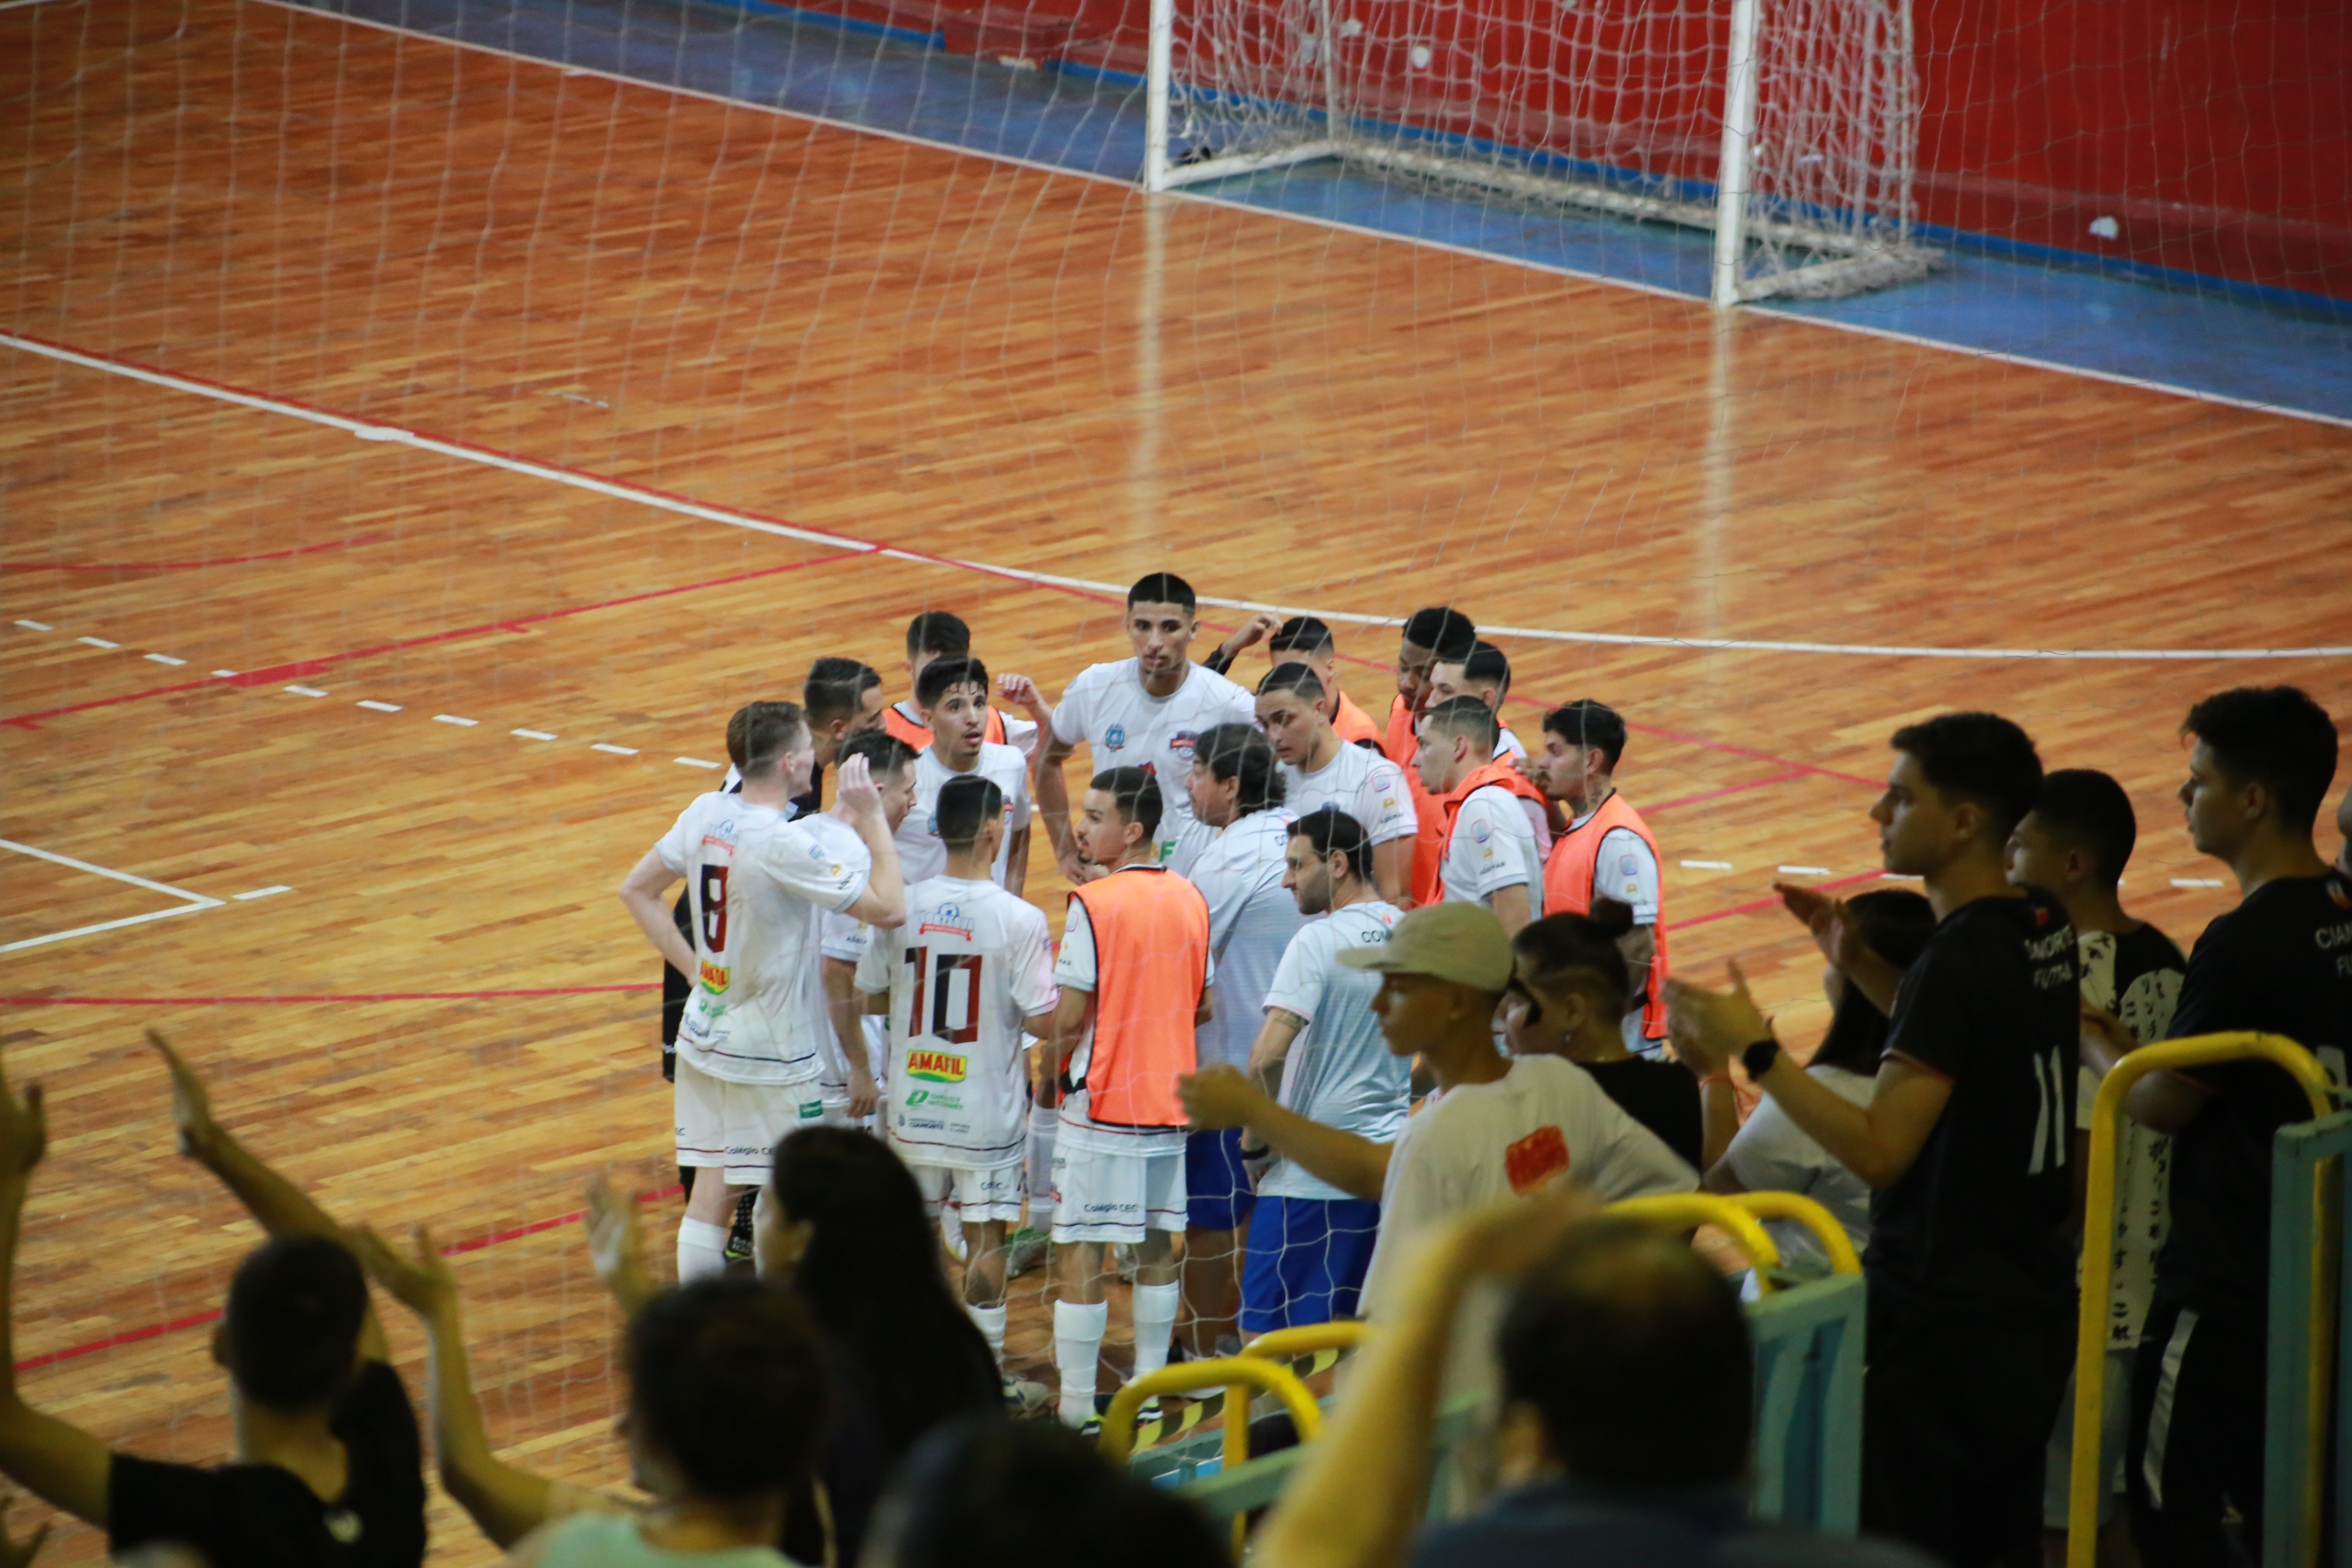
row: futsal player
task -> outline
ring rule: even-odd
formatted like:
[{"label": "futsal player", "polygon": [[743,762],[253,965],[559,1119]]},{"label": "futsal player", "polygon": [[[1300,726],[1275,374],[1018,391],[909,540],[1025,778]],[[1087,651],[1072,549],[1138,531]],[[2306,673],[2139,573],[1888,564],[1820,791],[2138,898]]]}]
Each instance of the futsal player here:
[{"label": "futsal player", "polygon": [[[831,1062],[821,1082],[825,1119],[838,1125],[854,1125],[872,1131],[887,1076],[888,1039],[881,1019],[866,1016],[856,991],[855,970],[871,943],[876,928],[846,914],[828,911],[822,923],[823,981],[832,1028]],[[855,732],[841,746],[839,760],[863,758],[880,798],[885,824],[896,842],[914,803],[915,757],[904,742],[877,727]],[[837,800],[834,809],[807,818],[808,826],[836,857],[845,858],[860,852],[856,835]],[[734,1257],[735,1237],[730,1234],[730,1258]]]},{"label": "futsal player", "polygon": [[1551,710],[1543,721],[1543,752],[1528,760],[1525,770],[1549,800],[1558,803],[1567,823],[1546,858],[1543,903],[1548,912],[1589,913],[1596,894],[1614,899],[1633,910],[1633,926],[1621,941],[1638,1001],[1623,1020],[1626,1048],[1654,1058],[1664,1053],[1667,1030],[1663,985],[1671,972],[1663,931],[1661,857],[1654,836],[1615,784],[1614,774],[1627,745],[1627,726],[1616,711],[1591,699],[1580,699]]},{"label": "futsal player", "polygon": [[1084,863],[1069,824],[1069,802],[1062,765],[1078,743],[1087,744],[1097,773],[1137,766],[1158,778],[1164,802],[1151,854],[1181,872],[1206,840],[1209,832],[1194,822],[1185,786],[1195,736],[1220,721],[1255,722],[1255,700],[1245,689],[1191,660],[1188,650],[1196,632],[1194,590],[1182,578],[1158,572],[1138,581],[1128,593],[1124,627],[1134,655],[1127,659],[1090,666],[1071,681],[1055,711],[1036,776],[1037,800],[1063,875],[1074,883],[1098,873]]},{"label": "futsal player", "polygon": [[1385,754],[1404,771],[1415,816],[1416,835],[1410,894],[1412,907],[1436,902],[1442,898],[1442,862],[1444,855],[1446,825],[1444,813],[1426,793],[1413,763],[1417,744],[1415,726],[1429,704],[1431,673],[1439,658],[1465,658],[1476,641],[1475,626],[1466,616],[1444,606],[1427,606],[1415,611],[1403,622],[1396,666],[1396,690],[1386,720],[1382,742]]},{"label": "futsal player", "polygon": [[2006,841],[2035,803],[2043,774],[2032,742],[2017,725],[1990,713],[1953,713],[1897,730],[1886,788],[1874,806],[1886,871],[1919,877],[1939,923],[1907,972],[1871,950],[1840,901],[1817,890],[1780,885],[1784,902],[1810,926],[1828,960],[1890,1017],[1885,1050],[1868,1103],[1854,1104],[1786,1057],[1740,981],[1727,994],[1669,982],[1670,1029],[1678,1057],[1704,1078],[1739,1056],[1749,1078],[1801,1130],[1874,1189],[1871,1239],[1864,1261],[1868,1294],[1861,1514],[1863,1529],[1908,1541],[1957,1567],[2033,1560],[2038,1551],[2044,1449],[2074,1353],[2074,1258],[2066,1235],[2074,1198],[2071,1127],[2080,1019],[2074,929],[2048,892],[2011,886],[2005,874]]},{"label": "futsal player", "polygon": [[1344,743],[1381,750],[1381,731],[1378,723],[1346,694],[1338,677],[1336,642],[1327,624],[1313,616],[1294,616],[1283,621],[1265,612],[1255,616],[1203,661],[1219,674],[1228,674],[1238,654],[1263,639],[1267,647],[1270,669],[1293,662],[1304,663],[1313,670],[1326,695],[1317,703]]},{"label": "futsal player", "polygon": [[[838,791],[857,852],[838,857],[810,824],[789,820],[784,808],[805,788],[814,763],[814,739],[800,710],[780,702],[748,724],[742,794],[710,793],[698,798],[626,877],[619,894],[644,934],[667,961],[697,978],[679,1033],[676,1083],[677,1164],[719,1170],[722,1180],[697,1182],[677,1237],[677,1277],[688,1280],[724,1270],[728,1217],[740,1191],[761,1187],[771,1148],[785,1132],[824,1116],[821,1081],[835,1053],[821,967],[822,916],[832,911],[886,927],[904,919],[903,888],[879,794],[863,760],[843,764]],[[696,900],[692,946],[681,941],[660,895],[683,877]]]},{"label": "futsal player", "polygon": [[1370,845],[1372,873],[1381,897],[1396,905],[1408,898],[1415,833],[1414,805],[1401,768],[1373,748],[1347,744],[1324,712],[1328,691],[1316,671],[1306,662],[1278,663],[1259,684],[1255,700],[1256,716],[1280,763],[1286,807],[1297,816],[1329,805],[1350,814],[1363,827]]},{"label": "futsal player", "polygon": [[[1381,896],[1370,877],[1372,847],[1356,816],[1327,805],[1306,812],[1287,826],[1284,881],[1307,921],[1290,940],[1264,999],[1263,1022],[1245,1065],[1252,1079],[1279,1085],[1276,1100],[1293,1114],[1375,1143],[1387,1145],[1402,1131],[1410,1105],[1410,1067],[1387,1048],[1371,1008],[1378,977],[1339,964],[1340,951],[1384,944],[1402,912]],[[1353,1316],[1380,1224],[1378,1202],[1351,1194],[1290,1160],[1277,1158],[1257,1182],[1258,1204],[1249,1229],[1243,1279],[1241,1330],[1244,1339],[1283,1327]]]},{"label": "futsal player", "polygon": [[[2311,1116],[2301,1089],[2270,1063],[2244,1061],[2140,1078],[2126,1103],[2136,1121],[2171,1136],[2171,1231],[2157,1260],[2154,1295],[2139,1347],[2126,1467],[2137,1545],[2148,1568],[2233,1562],[2223,1518],[2234,1506],[2247,1558],[2261,1560],[2273,1150],[2278,1128]],[[2339,1084],[2352,1037],[2352,879],[2328,866],[2314,844],[2314,824],[2335,773],[2339,735],[2328,714],[2299,689],[2282,687],[2225,690],[2193,706],[2182,729],[2196,740],[2180,795],[2194,847],[2228,864],[2241,889],[2241,904],[2210,922],[2192,951],[2168,1033],[2172,1038],[2247,1029],[2281,1036],[2309,1048]],[[2127,1032],[2102,1019],[2085,1034],[2086,1057],[2102,1071],[2133,1043]]]},{"label": "futsal player", "polygon": [[1512,678],[1509,661],[1501,649],[1481,638],[1459,661],[1442,658],[1431,668],[1429,706],[1460,696],[1475,696],[1496,713],[1498,730],[1496,758],[1524,761],[1528,752],[1503,721],[1502,705],[1508,695]]},{"label": "futsal player", "polygon": [[[2118,896],[2121,879],[2136,842],[2137,820],[2127,794],[2112,776],[2092,770],[2062,770],[2046,774],[2034,805],[2010,837],[2006,871],[2012,883],[2042,888],[2060,900],[2076,933],[2081,1000],[2085,1009],[2119,1020],[2136,1043],[2165,1037],[2179,994],[2186,961],[2168,936],[2125,910]],[[2168,1139],[2126,1118],[2119,1137],[2101,1428],[2099,1510],[2103,1561],[2129,1564],[2128,1531],[2107,1539],[2121,1492],[2136,1352],[2153,1294],[2156,1255],[2169,1229]],[[2074,1386],[2071,1381],[2052,1431],[2045,1464],[2043,1510],[2045,1559],[2063,1556],[2072,1468]],[[2086,1061],[2077,1079],[2077,1157],[2086,1156],[2092,1110],[2101,1076]]]},{"label": "futsal player", "polygon": [[1043,1405],[1045,1391],[1003,1373],[1006,1315],[1006,1231],[1022,1218],[1030,1096],[1024,1032],[1049,1037],[1057,998],[1045,915],[996,880],[1006,823],[1004,794],[994,779],[967,772],[945,781],[931,802],[946,858],[940,872],[908,888],[907,922],[877,932],[856,970],[857,988],[887,1010],[890,1047],[887,1140],[912,1170],[935,1224],[944,1215],[960,1226],[965,1242],[964,1301],[996,1359],[1009,1409],[1023,1415]]},{"label": "futsal player", "polygon": [[[1198,1065],[1247,1065],[1267,988],[1304,916],[1285,884],[1289,818],[1276,756],[1265,737],[1251,725],[1226,722],[1206,731],[1197,739],[1187,785],[1197,821],[1216,831],[1186,873],[1208,905],[1214,1015],[1195,1031]],[[1240,1301],[1241,1258],[1235,1237],[1249,1226],[1256,1197],[1242,1157],[1239,1129],[1191,1132],[1186,1141],[1187,1238],[1183,1267],[1184,1301],[1195,1354],[1213,1357],[1234,1328]]]},{"label": "futsal player", "polygon": [[1446,827],[1441,881],[1443,900],[1481,903],[1493,910],[1509,934],[1543,914],[1543,855],[1527,808],[1542,806],[1538,790],[1509,763],[1494,760],[1496,727],[1493,711],[1475,697],[1456,697],[1432,709],[1422,717],[1414,764],[1422,784]]},{"label": "futsal player", "polygon": [[[971,658],[971,636],[964,621],[948,611],[929,610],[912,617],[906,631],[906,667],[911,696],[886,708],[882,718],[888,731],[918,752],[931,744],[931,719],[920,691],[923,670],[935,659]],[[988,709],[983,739],[992,744],[1010,744],[1021,751],[1025,761],[1035,753],[1040,728],[1051,715],[1034,706],[1029,718],[1008,718],[993,708]]]},{"label": "futsal player", "polygon": [[1143,768],[1122,766],[1096,773],[1069,833],[1073,846],[1099,874],[1073,888],[1054,973],[1062,992],[1048,1040],[1061,1076],[1060,1123],[1054,1162],[1056,1205],[1052,1230],[1059,1418],[1075,1426],[1093,1422],[1099,1353],[1108,1321],[1105,1250],[1114,1244],[1134,1247],[1138,1268],[1132,1294],[1136,1377],[1166,1365],[1181,1294],[1172,1238],[1186,1228],[1185,1121],[1175,1084],[1195,1068],[1195,1028],[1212,1016],[1209,912],[1199,889],[1157,859],[1161,790]]},{"label": "futsal player", "polygon": [[1025,887],[1030,814],[1026,759],[1016,747],[987,739],[994,711],[989,705],[991,684],[985,665],[970,656],[950,656],[926,661],[917,684],[918,698],[930,724],[929,743],[918,752],[914,763],[912,809],[898,828],[898,838],[903,869],[910,883],[940,874],[948,853],[934,813],[939,794],[947,782],[961,776],[979,776],[997,784],[1005,815],[992,879],[1018,897]]}]

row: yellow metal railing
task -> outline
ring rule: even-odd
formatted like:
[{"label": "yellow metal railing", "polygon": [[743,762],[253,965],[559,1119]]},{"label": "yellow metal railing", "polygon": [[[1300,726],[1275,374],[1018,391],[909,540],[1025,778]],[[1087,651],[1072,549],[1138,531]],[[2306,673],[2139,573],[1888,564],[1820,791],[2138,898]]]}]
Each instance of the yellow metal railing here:
[{"label": "yellow metal railing", "polygon": [[[2100,1082],[2093,1111],[2080,1293],[2068,1517],[2067,1568],[2092,1568],[2095,1566],[2098,1500],[2107,1476],[2100,1462],[2101,1417],[2106,1356],[2108,1294],[2112,1278],[2117,1151],[2125,1100],[2137,1081],[2150,1073],[2238,1060],[2268,1060],[2291,1075],[2305,1091],[2315,1118],[2332,1110],[2330,1080],[2312,1053],[2281,1036],[2238,1032],[2189,1037],[2141,1047],[2124,1055]],[[2315,1375],[2308,1380],[2311,1453],[2323,1453],[2333,1352],[2333,1313],[2320,1310],[2312,1316]],[[2323,1467],[2313,1466],[2313,1481],[2316,1485]]]},{"label": "yellow metal railing", "polygon": [[1177,1363],[1128,1383],[1115,1394],[1103,1420],[1099,1447],[1114,1461],[1124,1461],[1132,1450],[1138,1413],[1145,1400],[1162,1394],[1178,1394],[1221,1387],[1227,1392],[1223,1438],[1224,1463],[1236,1466],[1248,1458],[1248,1405],[1251,1393],[1261,1391],[1276,1394],[1291,1415],[1302,1443],[1318,1437],[1322,1422],[1321,1409],[1300,1380],[1286,1366],[1259,1357],[1237,1356]]},{"label": "yellow metal railing", "polygon": [[1240,1355],[1276,1360],[1361,1345],[1371,1331],[1371,1324],[1360,1319],[1281,1328],[1258,1335],[1243,1346]]},{"label": "yellow metal railing", "polygon": [[1834,1273],[1859,1274],[1863,1268],[1845,1228],[1824,1206],[1813,1200],[1793,1193],[1766,1191],[1723,1194],[1726,1200],[1755,1215],[1760,1220],[1788,1220],[1801,1224],[1817,1238]]},{"label": "yellow metal railing", "polygon": [[1774,1289],[1767,1272],[1780,1265],[1779,1251],[1754,1212],[1723,1194],[1661,1194],[1621,1200],[1608,1205],[1603,1212],[1667,1228],[1688,1229],[1710,1224],[1727,1232],[1744,1252],[1755,1271],[1759,1294]]}]

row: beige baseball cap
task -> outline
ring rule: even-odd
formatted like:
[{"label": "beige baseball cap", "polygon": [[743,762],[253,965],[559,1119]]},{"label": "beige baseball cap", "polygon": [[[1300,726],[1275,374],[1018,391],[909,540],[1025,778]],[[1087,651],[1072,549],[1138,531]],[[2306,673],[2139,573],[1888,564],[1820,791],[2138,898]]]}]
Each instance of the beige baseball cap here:
[{"label": "beige baseball cap", "polygon": [[1486,992],[1501,993],[1513,974],[1513,956],[1507,933],[1497,917],[1482,903],[1445,902],[1412,910],[1397,921],[1386,944],[1342,949],[1337,955],[1340,964],[1361,971],[1425,975]]}]

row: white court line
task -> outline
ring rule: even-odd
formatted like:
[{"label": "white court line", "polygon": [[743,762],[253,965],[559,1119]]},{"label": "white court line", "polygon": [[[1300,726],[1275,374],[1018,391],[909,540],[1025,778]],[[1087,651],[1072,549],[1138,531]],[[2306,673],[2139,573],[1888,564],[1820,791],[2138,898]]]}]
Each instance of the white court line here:
[{"label": "white court line", "polygon": [[1680,863],[1681,868],[1714,870],[1729,870],[1734,868],[1733,863],[1712,860],[1694,859],[1682,859]]},{"label": "white court line", "polygon": [[1789,865],[1780,865],[1775,868],[1777,874],[1808,876],[1826,876],[1831,874],[1831,868],[1812,866]]},{"label": "white court line", "polygon": [[560,738],[557,734],[529,729],[513,729],[509,732],[513,736],[537,742],[553,742]]},{"label": "white court line", "polygon": [[367,710],[387,713],[395,713],[402,710],[402,705],[392,704],[374,700],[361,700],[356,702],[355,706]]},{"label": "white court line", "polygon": [[435,721],[463,727],[477,727],[480,721],[469,718],[447,714],[437,714],[432,717]]},{"label": "white court line", "polygon": [[324,698],[330,694],[327,690],[300,685],[289,685],[281,689],[288,693],[311,699]]},{"label": "white court line", "polygon": [[592,744],[591,749],[597,752],[618,755],[632,756],[638,754],[638,749],[621,746],[609,743],[599,742]]},{"label": "white court line", "polygon": [[[405,446],[729,526],[930,565],[949,565],[1007,578],[1123,598],[1127,585],[929,554],[851,537],[797,528],[613,481],[347,418],[297,405],[112,361],[0,331],[1,346],[189,394],[341,429],[382,444]],[[1496,626],[1481,627],[1486,635],[1576,644],[1839,656],[2057,661],[2257,660],[2352,657],[2352,644],[2298,647],[2063,649],[1961,647],[1693,637]],[[1212,606],[1318,617],[1345,624],[1397,626],[1402,617],[1203,595],[1199,602]]]},{"label": "white court line", "polygon": [[119,643],[90,636],[80,636],[76,640],[79,643],[104,650],[114,650],[121,647]]},{"label": "white court line", "polygon": [[16,626],[41,632],[52,632],[55,628],[47,624],[27,619],[17,619],[13,623]]},{"label": "white court line", "polygon": [[146,660],[171,667],[185,666],[187,660],[169,655],[150,652],[143,656]]},{"label": "white court line", "polygon": [[721,766],[720,763],[686,756],[674,757],[674,763],[700,769],[716,771]]},{"label": "white court line", "polygon": [[179,906],[0,944],[0,954],[43,945],[78,937],[223,907],[223,900],[16,842],[0,838],[0,849],[5,849],[184,900]]},{"label": "white court line", "polygon": [[236,901],[248,901],[289,892],[293,889],[288,885],[273,885],[233,895],[233,900]]}]

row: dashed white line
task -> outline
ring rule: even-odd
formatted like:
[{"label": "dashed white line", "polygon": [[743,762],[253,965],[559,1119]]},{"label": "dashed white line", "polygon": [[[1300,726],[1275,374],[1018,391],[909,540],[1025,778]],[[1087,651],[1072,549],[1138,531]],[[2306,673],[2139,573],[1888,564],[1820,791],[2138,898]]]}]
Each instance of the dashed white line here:
[{"label": "dashed white line", "polygon": [[324,689],[299,685],[289,685],[282,688],[285,692],[312,699],[324,698],[330,694]]},{"label": "dashed white line", "polygon": [[1896,873],[1882,871],[1877,879],[1907,882],[1923,880],[1920,876],[1914,874]]},{"label": "dashed white line", "polygon": [[466,727],[476,727],[479,721],[470,718],[446,714],[437,714],[434,716],[434,721]]},{"label": "dashed white line", "polygon": [[76,638],[79,643],[102,649],[110,650],[118,649],[121,646],[119,643],[89,636],[82,636]]},{"label": "dashed white line", "polygon": [[13,623],[17,626],[42,632],[50,632],[55,629],[52,626],[29,619],[17,619]]},{"label": "dashed white line", "polygon": [[513,736],[539,742],[552,742],[559,738],[556,734],[528,729],[513,729],[509,732]]},{"label": "dashed white line", "polygon": [[274,885],[232,895],[235,901],[247,901],[289,892],[291,888],[285,885]]},{"label": "dashed white line", "polygon": [[2170,879],[2170,886],[2177,888],[2221,888],[2224,882],[2218,879],[2189,879],[2175,878]]},{"label": "dashed white line", "polygon": [[238,676],[241,672],[231,669],[214,669],[208,673],[215,678],[227,679]]},{"label": "dashed white line", "polygon": [[402,705],[386,703],[374,700],[361,700],[354,704],[362,709],[378,712],[395,713],[403,710]]},{"label": "dashed white line", "polygon": [[1681,868],[1713,870],[1728,870],[1734,868],[1732,863],[1715,860],[1691,859],[1682,859],[1680,863]]},{"label": "dashed white line", "polygon": [[722,764],[717,762],[685,756],[679,756],[674,759],[677,763],[707,770],[718,770]]},{"label": "dashed white line", "polygon": [[1792,865],[1780,865],[1775,868],[1777,872],[1784,875],[1825,876],[1830,874],[1830,868],[1812,866]]},{"label": "dashed white line", "polygon": [[149,661],[173,667],[179,667],[187,664],[186,659],[158,653],[149,653],[143,656]]},{"label": "dashed white line", "polygon": [[592,745],[591,749],[610,754],[631,756],[638,754],[637,749],[599,742]]}]

